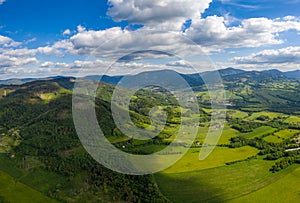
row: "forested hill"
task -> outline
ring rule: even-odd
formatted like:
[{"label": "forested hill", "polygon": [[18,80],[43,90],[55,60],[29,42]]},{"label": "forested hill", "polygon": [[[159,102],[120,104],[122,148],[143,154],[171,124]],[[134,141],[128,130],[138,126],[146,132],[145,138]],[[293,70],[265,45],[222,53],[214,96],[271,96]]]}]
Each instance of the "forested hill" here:
[{"label": "forested hill", "polygon": [[[129,176],[113,172],[103,167],[91,158],[83,148],[76,134],[72,118],[72,87],[74,84],[73,78],[59,78],[51,80],[34,81],[22,85],[14,86],[2,86],[0,89],[0,109],[1,107],[0,120],[1,142],[9,139],[9,145],[2,149],[0,146],[0,160],[1,164],[0,169],[13,176],[16,181],[26,184],[43,193],[57,200],[72,202],[98,202],[105,201],[112,202],[116,201],[139,202],[165,202],[151,176]],[[97,111],[104,115],[104,118],[99,120],[100,125],[108,136],[112,135],[115,127],[110,114],[110,105],[104,100],[97,101]],[[101,91],[110,92],[112,86],[103,84]],[[135,114],[137,120],[143,120],[143,116]]]},{"label": "forested hill", "polygon": [[[160,193],[168,190],[168,186],[164,187],[163,183],[159,181],[161,189],[152,175],[144,176],[130,176],[116,173],[103,167],[91,158],[81,145],[75,130],[72,117],[72,90],[76,79],[65,77],[32,81],[19,85],[0,85],[0,170],[8,174],[16,184],[21,183],[53,199],[64,202],[166,202],[170,201]],[[258,154],[258,150],[265,150],[259,143],[263,143],[265,147],[285,150],[284,144],[295,145],[294,137],[299,129],[298,121],[294,121],[300,114],[300,84],[296,79],[292,79],[275,71],[260,72],[252,71],[248,72],[234,69],[227,69],[221,71],[228,103],[228,111],[224,136],[217,150],[233,151],[229,148],[243,147],[250,151],[251,156],[243,158],[247,160]],[[126,136],[116,127],[111,115],[110,99],[115,87],[109,83],[109,78],[105,78],[107,83],[101,83],[97,91],[96,112],[102,117],[98,117],[100,126],[109,140],[117,147],[127,152],[138,154],[150,154],[164,149],[173,140],[173,135],[177,132],[181,116],[186,123],[194,128],[193,122],[198,115],[187,109],[181,111],[175,98],[169,93],[156,88],[149,87],[138,92],[132,99],[130,105],[130,115],[134,123],[142,129],[149,127],[151,122],[148,116],[152,107],[159,106],[167,112],[167,124],[164,130],[154,139],[146,142],[132,139]],[[210,101],[209,95],[199,75],[186,75],[185,78],[195,90],[201,113],[199,125],[203,131],[207,130],[211,116]],[[203,134],[192,144],[196,152],[203,141]],[[267,144],[266,138],[277,139],[281,144],[271,143]],[[240,159],[229,159],[231,164],[240,163]],[[282,131],[291,135],[278,138],[277,133],[281,135]],[[88,83],[96,79],[91,77],[84,80]],[[284,151],[280,151],[278,158],[285,155]],[[269,165],[262,169],[268,173]],[[273,151],[264,151],[265,155]],[[114,83],[121,78],[114,78]],[[197,160],[187,164],[198,163]],[[198,154],[190,152],[191,156]]]},{"label": "forested hill", "polygon": [[[254,77],[259,75],[260,79],[277,78],[296,79],[296,80],[300,79],[300,72],[299,70],[284,72],[275,69],[262,71],[248,71],[232,68],[228,68],[219,70],[218,71],[220,75],[224,80],[229,80],[233,78],[231,77],[237,78],[242,77],[246,77],[256,79],[258,79]],[[58,77],[40,78],[24,78],[18,79],[16,78],[4,80],[0,80],[0,85],[21,85],[30,82],[40,80],[52,80],[65,78],[69,78],[71,77],[57,76]],[[86,76],[81,79],[94,80],[99,80],[101,77],[101,81],[107,83],[114,85],[118,84],[118,83],[124,76],[111,76],[103,75],[105,76],[94,75]],[[183,78],[187,80],[191,85],[191,86],[195,86],[203,83],[201,79],[198,74],[180,74]],[[209,77],[209,75],[214,75],[214,71],[207,71],[200,74]]]}]

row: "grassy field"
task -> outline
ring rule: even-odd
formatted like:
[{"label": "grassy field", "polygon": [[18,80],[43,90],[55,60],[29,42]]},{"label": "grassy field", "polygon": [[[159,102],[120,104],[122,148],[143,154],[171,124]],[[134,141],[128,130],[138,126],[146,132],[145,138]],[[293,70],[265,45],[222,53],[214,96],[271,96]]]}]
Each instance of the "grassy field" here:
[{"label": "grassy field", "polygon": [[299,180],[300,174],[300,167],[299,167],[293,171],[277,181],[267,186],[266,187],[247,195],[233,200],[228,202],[236,203],[240,203],[241,202],[245,203],[258,202],[270,202],[274,203],[289,202],[299,202],[300,194]]},{"label": "grassy field", "polygon": [[284,140],[283,139],[276,137],[278,136],[271,135],[269,136],[263,138],[263,139],[268,142],[273,143],[280,143]]},{"label": "grassy field", "polygon": [[300,117],[295,116],[291,116],[284,121],[284,122],[289,124],[293,124],[300,123]]},{"label": "grassy field", "polygon": [[40,94],[36,95],[42,100],[44,101],[42,102],[48,103],[53,100],[57,98],[62,94],[68,94],[72,93],[71,91],[64,89],[59,89],[59,91],[55,93],[48,93]]},{"label": "grassy field", "polygon": [[[219,141],[218,140],[218,144],[229,144],[230,142],[230,138],[235,137],[238,135],[238,131],[233,129],[227,125],[226,124],[223,130],[222,135]],[[208,129],[208,127],[199,127],[198,135],[197,136],[196,140],[202,142],[204,141],[207,135]]]},{"label": "grassy field", "polygon": [[238,131],[233,129],[226,125],[225,126],[223,130],[222,135],[219,141],[218,140],[218,144],[230,144],[230,138],[236,137],[237,136],[239,132]]},{"label": "grassy field", "polygon": [[258,152],[258,150],[254,148],[246,146],[241,148],[233,149],[222,147],[216,147],[210,156],[206,159],[202,161],[199,160],[199,150],[201,149],[190,149],[188,153],[184,155],[185,156],[174,165],[162,172],[165,173],[172,173],[192,171],[224,166],[226,163],[241,160],[243,160],[249,157],[256,155]]},{"label": "grassy field", "polygon": [[242,136],[246,138],[252,139],[253,138],[260,137],[269,133],[272,133],[278,129],[274,128],[273,128],[269,126],[264,126],[257,128],[252,131],[253,132],[247,133],[241,133],[240,136]]},{"label": "grassy field", "polygon": [[291,137],[297,133],[299,133],[299,130],[296,130],[287,129],[279,131],[275,133],[274,134],[274,135],[284,139],[290,138]]},{"label": "grassy field", "polygon": [[284,114],[272,112],[263,112],[265,111],[261,112],[254,113],[249,117],[247,118],[250,120],[255,120],[259,117],[262,116],[266,116],[270,118],[272,121],[275,117],[276,118],[283,115]]},{"label": "grassy field", "polygon": [[62,185],[66,182],[66,178],[53,172],[50,172],[39,169],[35,169],[30,172],[30,173],[23,177],[20,181],[40,192],[45,193],[52,189],[57,185]]},{"label": "grassy field", "polygon": [[182,173],[160,173],[155,175],[155,178],[163,194],[169,199],[174,202],[219,202],[236,198],[253,192],[263,188],[276,181],[294,170],[296,166],[290,167],[277,173],[270,173],[269,168],[275,163],[272,161],[265,161],[260,158],[242,162],[226,166],[197,171]]},{"label": "grassy field", "polygon": [[7,201],[13,203],[21,203],[19,202],[25,203],[29,203],[38,202],[42,203],[46,202],[51,203],[58,202],[54,200],[31,188],[31,187],[27,186],[22,183],[15,181],[15,179],[6,173],[2,171],[0,171],[0,186],[1,184],[0,191],[0,196],[1,196]]},{"label": "grassy field", "polygon": [[228,111],[228,114],[233,117],[235,118],[239,118],[242,119],[248,117],[248,113],[241,111],[236,110],[232,111]]},{"label": "grassy field", "polygon": [[[39,168],[33,168],[27,171],[28,170],[22,170],[22,169],[18,167],[21,163],[16,159],[10,159],[4,154],[0,154],[0,170],[1,172],[6,174],[12,178],[14,180],[18,180],[18,184],[25,184],[28,188],[28,186],[33,190],[38,191],[44,194],[55,187],[59,184],[62,185],[66,182],[66,178],[61,175],[43,170]],[[32,160],[31,160],[27,158],[25,163],[25,165],[28,165],[27,160],[30,160],[30,164],[32,165]],[[0,191],[0,197],[1,195],[2,197],[1,193]]]}]

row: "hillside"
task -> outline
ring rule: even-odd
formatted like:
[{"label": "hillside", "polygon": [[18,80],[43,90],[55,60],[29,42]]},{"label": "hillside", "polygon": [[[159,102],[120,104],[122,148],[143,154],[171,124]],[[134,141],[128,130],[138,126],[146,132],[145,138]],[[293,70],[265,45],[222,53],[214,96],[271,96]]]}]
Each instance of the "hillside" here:
[{"label": "hillside", "polygon": [[[200,162],[198,157],[208,130],[212,112],[210,108],[210,98],[202,82],[197,75],[188,75],[184,77],[195,90],[200,109],[200,115],[186,109],[181,110],[171,93],[154,87],[147,87],[137,92],[131,101],[129,112],[133,123],[142,129],[150,127],[149,111],[156,106],[167,113],[167,125],[160,134],[152,140],[143,141],[131,138],[121,132],[112,119],[110,99],[115,88],[112,84],[101,83],[97,91],[96,108],[99,125],[110,142],[119,149],[129,153],[145,155],[160,151],[168,146],[177,134],[182,119],[189,127],[185,134],[191,133],[195,127],[194,121],[200,118],[199,129],[196,139],[186,155],[172,167],[153,175],[141,176],[122,175],[107,169],[96,162],[83,148],[78,138],[74,127],[72,115],[72,89],[74,85],[74,78],[61,77],[52,79],[32,81],[21,85],[1,85],[0,109],[4,109],[0,112],[0,162],[0,181],[9,180],[11,192],[0,190],[0,200],[14,202],[12,194],[16,190],[26,197],[31,195],[62,202],[196,202],[216,202],[242,199],[273,190],[278,182],[284,182],[299,166],[299,151],[286,152],[287,149],[299,147],[296,141],[300,132],[300,83],[275,72],[249,72],[232,69],[227,69],[222,72],[227,98],[229,102],[224,130],[216,148],[206,160]],[[185,147],[184,135],[178,135],[183,137],[183,144],[173,148],[174,155]],[[89,84],[95,77],[80,79]],[[124,96],[128,89],[120,87]],[[127,111],[117,105],[118,112]],[[291,193],[291,199],[300,198]],[[113,78],[113,84],[120,78]],[[112,81],[106,77],[106,82]]]}]

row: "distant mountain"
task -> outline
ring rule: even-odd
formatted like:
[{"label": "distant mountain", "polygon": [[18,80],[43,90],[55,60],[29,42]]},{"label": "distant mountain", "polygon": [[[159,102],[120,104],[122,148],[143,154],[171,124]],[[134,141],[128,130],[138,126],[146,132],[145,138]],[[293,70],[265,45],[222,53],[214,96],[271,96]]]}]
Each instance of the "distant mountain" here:
[{"label": "distant mountain", "polygon": [[[200,86],[204,83],[202,78],[200,76],[204,76],[206,80],[212,80],[216,78],[216,74],[219,74],[223,80],[231,80],[242,79],[242,78],[260,82],[262,81],[276,79],[300,79],[300,70],[291,71],[287,72],[282,72],[276,69],[259,71],[248,71],[237,69],[231,67],[229,68],[223,69],[216,71],[210,71],[204,72],[200,74],[179,74],[193,87]],[[30,82],[40,80],[47,80],[69,78],[73,77],[55,76],[57,77],[39,78],[32,78],[16,79],[0,80],[0,85],[21,85]],[[99,80],[101,77],[101,81],[113,85],[117,85],[121,81],[124,76],[120,75],[121,76],[109,76],[105,75],[103,76],[95,75],[91,75],[81,78],[88,80]],[[151,72],[157,72],[158,74],[163,73],[171,70],[161,70],[159,71],[148,71]],[[130,77],[132,76],[127,76]]]},{"label": "distant mountain", "polygon": [[275,75],[281,75],[286,77],[290,79],[300,79],[300,70],[290,71],[286,72],[282,72],[276,69],[271,69],[273,70],[268,70],[262,71],[262,72]]},{"label": "distant mountain", "polygon": [[270,81],[277,80],[285,80],[289,79],[281,72],[276,70],[272,70],[270,71],[245,71],[238,74],[231,75],[227,75],[223,77],[223,80],[228,81],[251,81],[257,83],[272,82]]},{"label": "distant mountain", "polygon": [[220,73],[221,77],[232,75],[241,74],[246,72],[248,71],[241,70],[239,69],[235,69],[230,67],[230,68],[223,69],[219,70],[219,75]]},{"label": "distant mountain", "polygon": [[289,78],[294,79],[300,79],[300,70],[297,70],[293,71],[285,72],[284,75]]},{"label": "distant mountain", "polygon": [[102,82],[110,84],[115,86],[116,85],[119,83],[124,76],[111,76],[103,75],[105,76],[95,75],[90,75],[92,76],[87,76],[82,79],[91,80],[97,81],[101,79]]},{"label": "distant mountain", "polygon": [[35,78],[26,78],[24,79],[12,79],[4,80],[0,80],[0,85],[21,85],[26,83],[29,82],[34,81],[39,79]]},{"label": "distant mountain", "polygon": [[270,69],[272,70],[266,70],[260,72],[271,74],[278,75],[284,75],[284,73],[276,69]]},{"label": "distant mountain", "polygon": [[[93,80],[100,80],[101,78],[101,81],[115,86],[116,85],[125,77],[123,76],[106,76],[108,75],[100,76],[95,75],[91,76],[87,76],[82,79]],[[189,85],[193,87],[202,85],[203,83],[203,81],[199,74],[180,74],[187,82]],[[143,75],[147,75],[147,73],[151,73],[156,75],[159,77],[164,75],[168,73],[174,72],[175,74],[175,71],[169,70],[160,70],[158,71],[151,71],[142,73]],[[130,75],[126,77],[129,78],[133,77],[131,78],[137,77],[135,76],[130,76]],[[141,74],[137,74],[139,77]],[[122,84],[119,84],[119,86],[122,86]],[[165,78],[161,78],[162,80]]]},{"label": "distant mountain", "polygon": [[16,78],[4,80],[0,80],[0,85],[23,85],[23,84],[36,81],[47,80],[61,79],[66,78],[71,78],[73,77],[61,76],[52,76],[54,77],[40,78]]}]

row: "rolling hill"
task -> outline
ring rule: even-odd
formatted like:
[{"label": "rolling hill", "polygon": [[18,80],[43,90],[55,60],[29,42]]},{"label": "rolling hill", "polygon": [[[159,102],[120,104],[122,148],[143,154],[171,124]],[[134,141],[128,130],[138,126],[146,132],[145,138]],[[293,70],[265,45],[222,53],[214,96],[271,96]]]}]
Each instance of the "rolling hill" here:
[{"label": "rolling hill", "polygon": [[[200,118],[199,129],[196,139],[186,155],[172,167],[154,175],[138,176],[123,175],[112,171],[100,165],[86,152],[77,136],[72,117],[72,91],[75,80],[71,77],[57,77],[31,81],[17,85],[0,85],[0,92],[0,168],[0,182],[5,180],[9,190],[0,190],[0,201],[12,201],[14,192],[49,201],[74,202],[218,202],[241,200],[246,201],[253,197],[258,198],[262,195],[276,191],[276,186],[282,182],[286,185],[286,181],[292,179],[292,175],[297,173],[299,166],[299,152],[286,152],[287,149],[299,147],[295,140],[299,137],[300,127],[300,95],[299,91],[300,83],[275,70],[258,72],[254,71],[245,71],[229,68],[220,71],[224,83],[227,99],[232,104],[228,107],[225,127],[216,149],[205,161],[198,161],[198,155],[207,133],[212,112],[210,108],[210,98],[198,74],[181,75],[194,89],[200,109],[200,115],[186,109],[181,110],[172,94],[153,87],[144,88],[136,93],[130,103],[129,112],[133,123],[141,129],[149,127],[151,123],[148,117],[151,109],[156,106],[167,112],[167,125],[159,135],[150,141],[137,140],[124,135],[116,126],[112,117],[110,100],[116,84],[121,80],[123,76],[113,77],[105,76],[97,91],[96,108],[99,125],[110,142],[119,149],[129,153],[145,155],[160,151],[170,144],[178,131],[181,120],[191,126],[185,134],[195,128],[194,122],[195,118]],[[293,200],[300,200],[295,192],[300,191],[294,188],[287,195]],[[90,76],[79,79],[87,83],[97,80],[100,76]],[[179,149],[186,146],[182,144],[173,149],[174,154],[178,153]],[[125,87],[119,87],[124,95],[128,92]],[[206,72],[206,77],[211,77],[216,73]],[[117,106],[119,112],[126,111]],[[276,197],[280,198],[280,188]],[[274,201],[271,195],[269,201]]]}]

